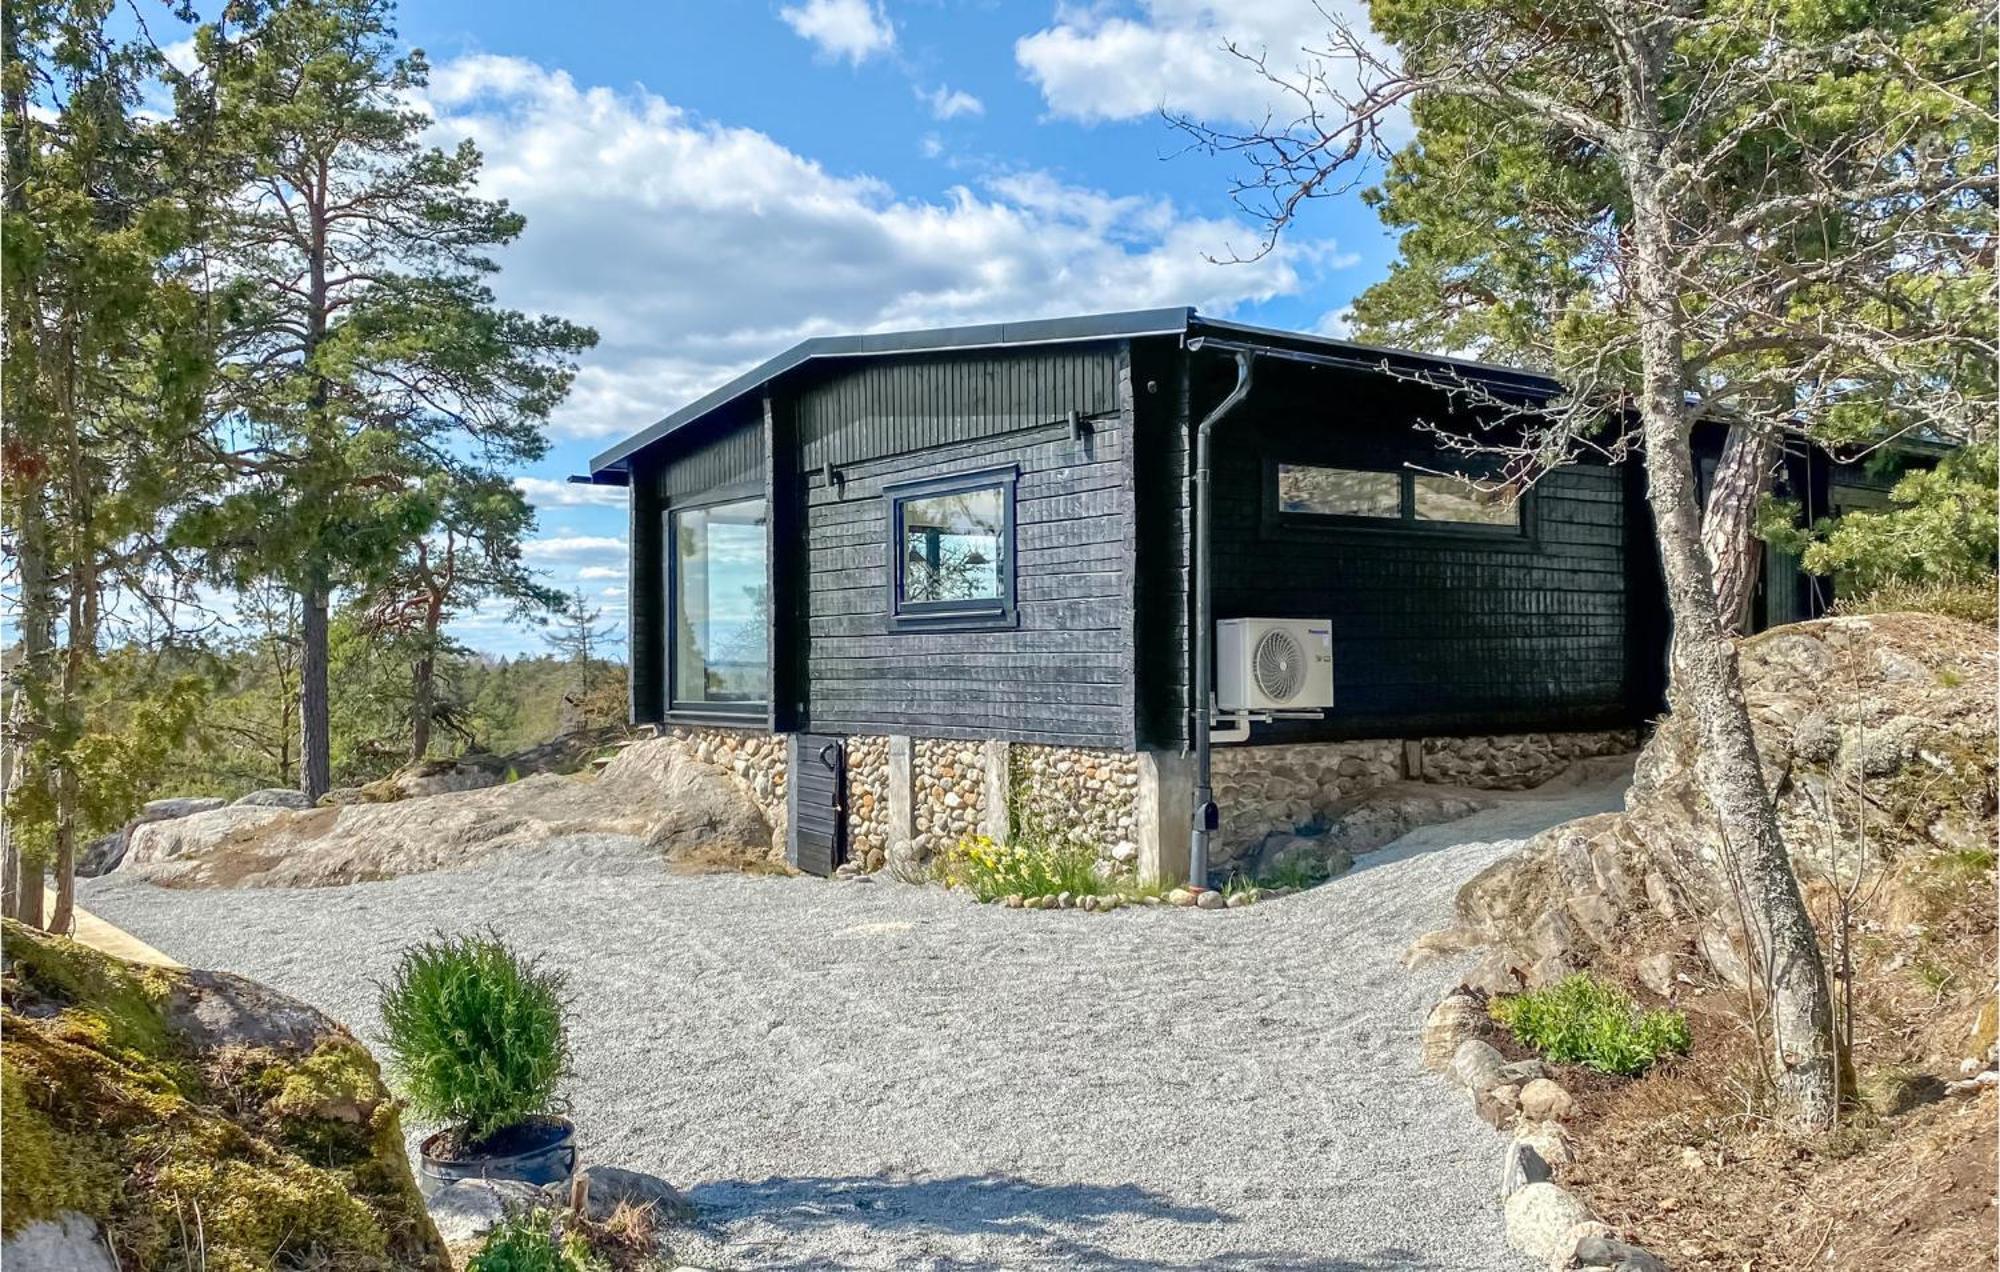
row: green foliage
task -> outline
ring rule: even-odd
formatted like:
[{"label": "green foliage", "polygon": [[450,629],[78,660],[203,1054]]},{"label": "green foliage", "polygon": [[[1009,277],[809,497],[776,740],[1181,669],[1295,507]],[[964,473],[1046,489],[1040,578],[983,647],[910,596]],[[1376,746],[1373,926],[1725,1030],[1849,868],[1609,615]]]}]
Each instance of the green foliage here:
[{"label": "green foliage", "polygon": [[466,1265],[466,1272],[604,1272],[609,1266],[591,1251],[587,1242],[579,1235],[562,1231],[556,1215],[547,1211],[534,1211],[505,1221],[490,1233],[485,1243]]},{"label": "green foliage", "polygon": [[[1861,595],[1900,585],[1983,589],[1990,597],[2000,556],[2000,519],[1995,516],[1995,492],[2000,486],[2000,445],[1987,442],[1952,453],[1931,469],[1913,469],[1902,476],[1891,490],[1887,509],[1852,511],[1820,521],[1782,546],[1802,553],[1804,567],[1812,573],[1838,576],[1843,594]],[[1990,603],[1980,617],[1991,620]]]},{"label": "green foliage", "polygon": [[448,1126],[474,1142],[533,1117],[554,1113],[569,1064],[562,977],[512,953],[496,936],[440,937],[407,947],[389,980],[379,986],[390,1074],[415,1115],[427,1122]]},{"label": "green foliage", "polygon": [[1112,883],[1099,875],[1097,847],[1085,839],[1028,828],[1017,830],[1008,843],[1001,844],[982,834],[962,839],[945,855],[941,869],[948,886],[964,888],[983,902],[1008,895],[1055,896],[1066,891],[1077,896],[1107,894],[1117,890]]},{"label": "green foliage", "polygon": [[[1957,583],[1915,583],[1900,581],[1885,582],[1857,596],[1842,598],[1835,604],[1834,613],[1842,615],[1907,612],[1928,613],[1993,627],[2000,609],[2000,594],[1996,594],[1996,581],[1990,579]],[[1963,682],[1963,674],[1945,668],[1939,672],[1940,683],[1949,688]]]},{"label": "green foliage", "polygon": [[1489,1013],[1520,1042],[1556,1062],[1579,1064],[1604,1073],[1633,1076],[1644,1072],[1663,1057],[1687,1053],[1692,1042],[1684,1013],[1663,1009],[1641,1013],[1629,996],[1587,974],[1578,973],[1551,987],[1494,999]]}]

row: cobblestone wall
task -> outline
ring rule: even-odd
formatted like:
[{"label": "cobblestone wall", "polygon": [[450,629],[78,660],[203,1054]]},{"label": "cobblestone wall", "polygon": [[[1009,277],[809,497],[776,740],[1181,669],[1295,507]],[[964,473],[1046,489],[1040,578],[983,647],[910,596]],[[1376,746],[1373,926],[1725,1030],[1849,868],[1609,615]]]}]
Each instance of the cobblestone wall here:
[{"label": "cobblestone wall", "polygon": [[877,871],[885,864],[888,844],[888,738],[884,736],[856,736],[845,741],[848,859],[864,870]]},{"label": "cobblestone wall", "polygon": [[1488,789],[1525,789],[1542,784],[1579,759],[1630,752],[1639,748],[1639,738],[1636,730],[1548,733],[1461,738],[1432,738],[1423,740],[1422,776],[1424,781]]},{"label": "cobblestone wall", "polygon": [[1289,832],[1312,823],[1322,809],[1362,791],[1401,779],[1402,743],[1392,740],[1221,747],[1212,752],[1212,783],[1222,822],[1211,853],[1211,865],[1224,866],[1274,832]]},{"label": "cobblestone wall", "polygon": [[1107,750],[1016,744],[1009,749],[1009,783],[1016,825],[1074,831],[1098,845],[1102,857],[1124,868],[1136,860],[1135,803],[1139,778],[1138,756]]},{"label": "cobblestone wall", "polygon": [[773,847],[782,852],[787,838],[787,738],[752,730],[675,726],[665,734],[700,760],[732,772],[743,781],[774,830]]},{"label": "cobblestone wall", "polygon": [[[1221,827],[1211,859],[1215,866],[1227,865],[1272,835],[1312,826],[1327,807],[1378,786],[1405,779],[1402,740],[1383,740],[1217,748],[1213,754],[1213,783],[1221,814]],[[1406,775],[1431,783],[1483,789],[1526,789],[1551,779],[1576,760],[1637,750],[1637,732],[1623,730],[1424,739],[1421,743],[1422,773]]]},{"label": "cobblestone wall", "polygon": [[913,740],[911,761],[913,833],[922,843],[924,855],[948,849],[960,839],[978,832],[985,809],[983,753],[980,743],[917,738]]}]

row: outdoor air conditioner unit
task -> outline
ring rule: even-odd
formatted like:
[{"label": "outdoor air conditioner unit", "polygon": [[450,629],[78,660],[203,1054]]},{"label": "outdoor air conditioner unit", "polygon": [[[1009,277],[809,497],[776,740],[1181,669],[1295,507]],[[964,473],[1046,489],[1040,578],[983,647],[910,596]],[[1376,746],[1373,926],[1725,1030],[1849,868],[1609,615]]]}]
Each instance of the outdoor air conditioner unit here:
[{"label": "outdoor air conditioner unit", "polygon": [[1216,709],[1223,711],[1312,711],[1333,706],[1333,663],[1330,619],[1230,619],[1216,622]]}]

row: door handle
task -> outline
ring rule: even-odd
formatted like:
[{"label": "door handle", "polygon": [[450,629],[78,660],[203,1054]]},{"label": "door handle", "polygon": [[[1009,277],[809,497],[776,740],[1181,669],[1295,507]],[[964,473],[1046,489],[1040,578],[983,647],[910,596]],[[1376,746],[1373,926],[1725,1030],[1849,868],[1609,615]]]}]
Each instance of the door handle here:
[{"label": "door handle", "polygon": [[836,759],[838,749],[837,744],[829,743],[822,746],[818,753],[818,759],[830,771],[838,772],[838,765]]}]

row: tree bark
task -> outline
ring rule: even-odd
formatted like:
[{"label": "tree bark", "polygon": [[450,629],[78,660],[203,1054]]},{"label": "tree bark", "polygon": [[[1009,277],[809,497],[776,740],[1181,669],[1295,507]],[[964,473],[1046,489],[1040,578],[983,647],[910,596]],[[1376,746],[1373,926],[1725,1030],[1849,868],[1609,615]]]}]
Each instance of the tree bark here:
[{"label": "tree bark", "polygon": [[1649,138],[1641,133],[1626,161],[1632,198],[1642,388],[1639,402],[1648,486],[1673,624],[1673,708],[1694,715],[1699,741],[1695,770],[1722,831],[1724,864],[1747,913],[1752,965],[1766,979],[1779,1100],[1792,1122],[1812,1129],[1830,1126],[1837,1110],[1831,1003],[1824,965],[1763,776],[1741,683],[1736,649],[1723,620],[1699,522],[1690,441],[1684,338],[1676,287],[1671,222],[1662,199],[1662,167],[1643,150]]},{"label": "tree bark", "polygon": [[1702,542],[1712,570],[1719,617],[1727,632],[1745,633],[1763,558],[1763,543],[1753,534],[1758,508],[1769,487],[1781,445],[1777,425],[1766,418],[1731,425],[1715,473],[1702,523]]},{"label": "tree bark", "polygon": [[301,592],[301,648],[299,694],[300,738],[300,790],[315,801],[331,788],[330,746],[328,588],[322,583],[313,583]]},{"label": "tree bark", "polygon": [[[45,708],[37,699],[48,684],[48,666],[54,647],[54,596],[48,571],[46,518],[39,490],[14,478],[11,483],[16,525],[16,567],[20,576],[21,656],[8,677],[9,707],[5,743],[9,756],[6,795],[9,804],[23,795],[32,784],[49,778],[27,759],[27,749],[46,728]],[[6,836],[6,915],[40,928],[44,920],[43,882],[44,862],[24,852],[11,830]]]},{"label": "tree bark", "polygon": [[414,663],[412,671],[411,738],[410,758],[413,763],[426,759],[431,737],[435,696],[435,651],[427,644]]}]

